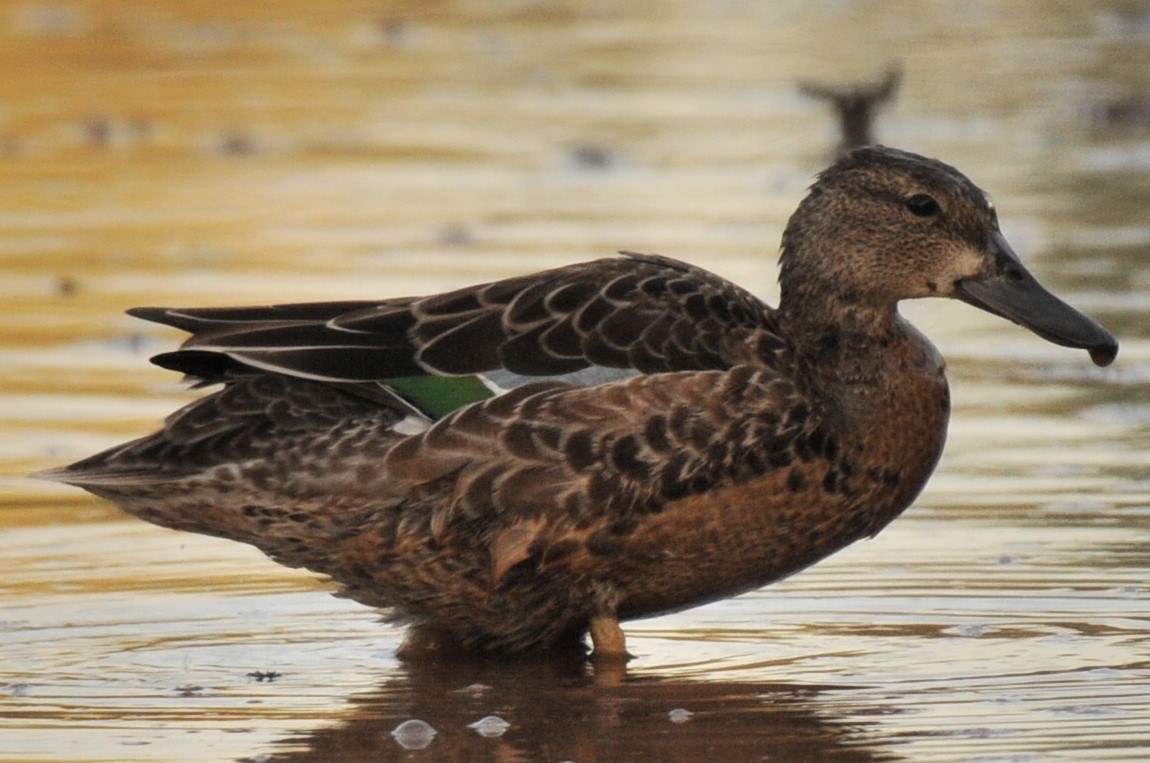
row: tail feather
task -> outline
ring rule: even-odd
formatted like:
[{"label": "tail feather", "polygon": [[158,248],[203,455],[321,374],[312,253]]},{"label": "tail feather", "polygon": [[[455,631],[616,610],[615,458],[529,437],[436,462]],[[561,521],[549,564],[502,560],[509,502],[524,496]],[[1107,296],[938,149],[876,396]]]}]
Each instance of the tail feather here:
[{"label": "tail feather", "polygon": [[101,491],[107,492],[138,487],[156,487],[170,484],[175,480],[191,476],[187,473],[175,474],[169,471],[162,472],[146,468],[128,469],[111,466],[102,469],[96,466],[84,466],[84,461],[73,465],[40,471],[30,475],[34,478],[79,487],[94,493]]},{"label": "tail feather", "polygon": [[40,472],[36,477],[79,487],[119,505],[124,511],[163,527],[226,538],[254,545],[281,564],[335,574],[335,543],[359,522],[361,513],[379,508],[383,487],[373,480],[371,469],[402,436],[393,429],[409,413],[396,404],[386,405],[341,391],[329,385],[277,375],[249,375],[229,382],[222,390],[194,402],[172,415],[159,432],[88,457],[72,465]]}]

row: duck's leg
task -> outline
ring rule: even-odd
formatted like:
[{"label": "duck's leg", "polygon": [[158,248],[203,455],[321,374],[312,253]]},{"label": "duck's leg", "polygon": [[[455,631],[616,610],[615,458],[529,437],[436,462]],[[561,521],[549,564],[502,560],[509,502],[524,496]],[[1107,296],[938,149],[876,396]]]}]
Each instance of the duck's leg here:
[{"label": "duck's leg", "polygon": [[613,614],[601,614],[592,617],[590,621],[590,633],[593,649],[593,658],[600,659],[625,661],[632,657],[626,650],[624,633],[619,624],[617,617]]}]

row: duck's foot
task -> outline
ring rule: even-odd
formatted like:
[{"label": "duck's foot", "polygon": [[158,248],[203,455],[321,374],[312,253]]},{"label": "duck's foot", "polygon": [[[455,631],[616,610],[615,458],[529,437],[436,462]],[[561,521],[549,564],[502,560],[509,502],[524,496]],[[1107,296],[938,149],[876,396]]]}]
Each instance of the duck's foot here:
[{"label": "duck's foot", "polygon": [[624,664],[633,657],[626,649],[624,632],[620,626],[617,618],[613,615],[598,615],[591,618],[589,629],[593,648],[592,658],[597,662],[612,662]]}]

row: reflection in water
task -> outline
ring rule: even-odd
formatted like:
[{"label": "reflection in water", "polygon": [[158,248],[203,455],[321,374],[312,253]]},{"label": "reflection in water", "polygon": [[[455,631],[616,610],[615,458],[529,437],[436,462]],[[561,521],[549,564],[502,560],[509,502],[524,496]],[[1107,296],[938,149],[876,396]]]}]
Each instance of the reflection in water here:
[{"label": "reflection in water", "polygon": [[[404,760],[525,762],[532,761],[668,761],[673,762],[778,760],[800,762],[897,760],[895,755],[868,746],[865,724],[836,721],[818,703],[821,686],[711,680],[699,681],[588,670],[581,661],[562,664],[528,661],[481,663],[403,665],[373,693],[353,699],[351,712],[334,727],[285,740],[285,746],[305,745],[305,750],[274,754],[267,760],[304,762]],[[423,721],[434,730],[434,736],[396,735],[393,730],[411,720]],[[498,722],[476,727],[476,722],[493,715],[509,724],[501,734]],[[882,715],[884,708],[854,709],[856,715]]]}]

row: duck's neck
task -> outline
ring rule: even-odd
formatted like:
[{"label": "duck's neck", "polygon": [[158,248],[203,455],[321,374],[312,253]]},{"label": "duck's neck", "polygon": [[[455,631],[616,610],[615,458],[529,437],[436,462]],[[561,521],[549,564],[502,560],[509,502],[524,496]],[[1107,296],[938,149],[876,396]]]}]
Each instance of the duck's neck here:
[{"label": "duck's neck", "polygon": [[791,338],[797,356],[811,364],[812,370],[843,370],[858,365],[862,367],[881,366],[881,359],[874,356],[884,348],[908,339],[915,342],[926,341],[899,316],[895,305],[872,306],[861,304],[849,297],[837,300],[834,295],[825,294],[816,299],[808,297],[798,300],[783,300],[776,316],[784,334]]},{"label": "duck's neck", "polygon": [[803,383],[806,396],[823,403],[824,415],[835,420],[836,428],[865,430],[871,411],[881,408],[892,382],[890,349],[902,346],[904,337],[897,314],[878,316],[853,312],[838,313],[833,321],[822,319],[823,315],[806,315],[780,312],[779,319],[784,334],[790,338],[795,358],[796,376]]},{"label": "duck's neck", "polygon": [[789,313],[781,310],[778,318],[791,341],[796,363],[795,376],[803,382],[805,393],[817,404],[831,429],[843,436],[842,446],[863,464],[899,469],[901,480],[891,503],[892,511],[902,510],[919,492],[940,456],[949,417],[949,393],[944,373],[945,364],[934,346],[892,308],[879,314],[864,310],[839,312],[834,321],[824,320],[825,313]]}]

